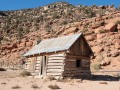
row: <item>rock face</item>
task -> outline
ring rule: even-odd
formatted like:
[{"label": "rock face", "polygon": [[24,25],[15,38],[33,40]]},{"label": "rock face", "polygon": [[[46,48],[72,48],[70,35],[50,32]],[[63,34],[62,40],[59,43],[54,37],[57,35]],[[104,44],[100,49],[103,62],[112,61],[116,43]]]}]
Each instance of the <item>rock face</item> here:
[{"label": "rock face", "polygon": [[111,32],[115,32],[117,29],[117,24],[115,23],[108,23],[105,27],[106,30]]},{"label": "rock face", "polygon": [[[106,13],[101,14],[96,12],[100,12],[103,8],[97,7],[92,7],[82,6],[80,7],[74,6],[68,3],[63,2],[59,2],[57,3],[51,4],[47,6],[35,8],[36,9],[29,9],[12,11],[8,11],[4,12],[9,16],[7,17],[0,16],[0,62],[4,61],[6,63],[11,64],[11,63],[15,64],[24,59],[25,59],[22,55],[29,50],[34,46],[36,41],[48,38],[57,37],[78,33],[83,33],[90,46],[91,46],[94,53],[95,58],[94,58],[90,61],[93,63],[101,63],[101,66],[106,68],[114,66],[115,68],[120,69],[120,67],[116,67],[120,65],[119,59],[120,53],[120,13],[117,9],[113,8],[111,8],[111,9],[106,6],[104,9]],[[91,12],[86,12],[89,11]]]}]

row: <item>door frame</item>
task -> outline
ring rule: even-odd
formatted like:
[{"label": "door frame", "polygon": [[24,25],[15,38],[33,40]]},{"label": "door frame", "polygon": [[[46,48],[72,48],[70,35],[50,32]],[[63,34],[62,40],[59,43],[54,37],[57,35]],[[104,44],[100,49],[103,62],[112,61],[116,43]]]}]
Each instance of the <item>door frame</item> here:
[{"label": "door frame", "polygon": [[39,75],[41,77],[45,77],[46,75],[46,71],[47,67],[46,69],[47,65],[47,56],[42,56],[42,58],[40,62]]}]

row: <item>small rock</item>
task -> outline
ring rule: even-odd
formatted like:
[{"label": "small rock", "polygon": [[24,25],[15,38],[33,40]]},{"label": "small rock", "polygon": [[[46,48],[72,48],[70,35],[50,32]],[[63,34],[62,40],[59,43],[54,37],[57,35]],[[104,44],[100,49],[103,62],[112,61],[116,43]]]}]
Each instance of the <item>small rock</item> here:
[{"label": "small rock", "polygon": [[117,29],[117,24],[112,22],[110,23],[108,23],[105,27],[105,29],[111,32],[115,32]]},{"label": "small rock", "polygon": [[111,61],[109,60],[105,61],[103,61],[99,64],[102,66],[106,66],[111,64]]},{"label": "small rock", "polygon": [[119,54],[119,52],[113,52],[111,56],[113,57],[117,57]]}]

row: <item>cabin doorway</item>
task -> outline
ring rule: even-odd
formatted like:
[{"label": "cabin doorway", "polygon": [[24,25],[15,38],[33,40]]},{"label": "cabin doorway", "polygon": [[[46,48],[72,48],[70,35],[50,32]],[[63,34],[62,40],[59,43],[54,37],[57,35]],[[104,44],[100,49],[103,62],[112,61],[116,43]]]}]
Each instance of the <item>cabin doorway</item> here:
[{"label": "cabin doorway", "polygon": [[34,57],[32,57],[30,61],[30,69],[29,67],[30,72],[34,72],[35,71],[36,63],[36,58]]},{"label": "cabin doorway", "polygon": [[40,63],[39,76],[42,77],[46,76],[46,71],[47,61],[47,57],[46,56],[42,56],[41,62]]}]

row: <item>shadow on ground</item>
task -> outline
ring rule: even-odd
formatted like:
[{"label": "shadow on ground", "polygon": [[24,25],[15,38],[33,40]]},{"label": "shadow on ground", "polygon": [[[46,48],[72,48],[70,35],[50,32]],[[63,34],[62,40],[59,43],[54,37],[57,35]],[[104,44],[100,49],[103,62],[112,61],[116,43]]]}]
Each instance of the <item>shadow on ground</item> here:
[{"label": "shadow on ground", "polygon": [[107,75],[92,75],[91,80],[96,81],[119,81],[120,78],[118,77],[111,76]]}]

